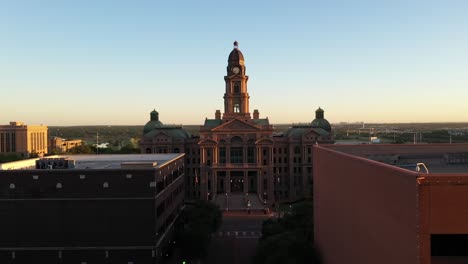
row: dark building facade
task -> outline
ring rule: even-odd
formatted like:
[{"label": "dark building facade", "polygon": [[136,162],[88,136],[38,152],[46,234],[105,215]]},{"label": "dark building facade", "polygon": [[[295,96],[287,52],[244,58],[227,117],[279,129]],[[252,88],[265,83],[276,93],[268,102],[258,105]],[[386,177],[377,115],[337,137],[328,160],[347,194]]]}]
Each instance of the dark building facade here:
[{"label": "dark building facade", "polygon": [[198,136],[192,136],[181,127],[165,126],[159,120],[159,115],[156,111],[150,112],[151,119],[145,126],[142,140],[140,144],[142,153],[185,152],[186,180],[186,190],[188,198],[196,198],[213,200],[220,196],[236,194],[248,194],[270,204],[277,202],[288,202],[298,200],[310,195],[312,190],[312,145],[319,143],[333,143],[332,132],[330,124],[324,117],[324,112],[320,107],[316,112],[316,118],[311,122],[304,125],[294,126],[283,132],[277,132],[271,124],[268,118],[261,118],[257,108],[251,114],[249,101],[248,84],[249,76],[246,75],[246,67],[244,57],[235,41],[234,48],[228,58],[228,64],[226,70],[224,96],[224,112],[216,110],[213,119],[206,118],[204,123],[200,128]]},{"label": "dark building facade", "polygon": [[162,258],[172,237],[172,225],[183,207],[184,195],[184,154],[126,155],[98,155],[52,156],[45,159],[29,160],[2,165],[0,172],[0,263],[154,263]]}]

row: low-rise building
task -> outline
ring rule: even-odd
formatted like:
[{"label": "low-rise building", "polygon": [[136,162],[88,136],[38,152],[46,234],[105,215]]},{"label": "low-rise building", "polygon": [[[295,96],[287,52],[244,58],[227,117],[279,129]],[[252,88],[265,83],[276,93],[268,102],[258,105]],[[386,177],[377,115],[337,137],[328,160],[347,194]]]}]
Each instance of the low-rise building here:
[{"label": "low-rise building", "polygon": [[53,137],[49,139],[49,143],[50,151],[58,151],[59,153],[63,153],[68,152],[73,148],[79,146],[83,144],[83,141],[80,139],[71,139],[73,140],[57,137]]},{"label": "low-rise building", "polygon": [[26,160],[3,164],[0,169],[0,263],[154,263],[161,259],[172,239],[173,225],[183,207],[184,195],[184,154],[150,154],[148,155],[70,155],[50,156],[46,158]]}]

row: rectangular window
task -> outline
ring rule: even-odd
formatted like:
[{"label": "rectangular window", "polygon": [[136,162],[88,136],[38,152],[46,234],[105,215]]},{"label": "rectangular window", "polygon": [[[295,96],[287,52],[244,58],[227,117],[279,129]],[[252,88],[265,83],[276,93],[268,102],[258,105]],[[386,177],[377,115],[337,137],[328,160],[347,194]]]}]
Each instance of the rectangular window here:
[{"label": "rectangular window", "polygon": [[468,234],[431,234],[431,256],[468,256],[468,249],[466,246],[468,243]]},{"label": "rectangular window", "polygon": [[224,147],[220,147],[219,150],[219,163],[221,164],[225,164],[226,162],[226,148]]},{"label": "rectangular window", "polygon": [[3,147],[5,147],[4,140],[4,135],[2,132],[0,135],[0,152],[5,152],[5,148]]},{"label": "rectangular window", "polygon": [[12,133],[12,152],[16,152],[16,133]]},{"label": "rectangular window", "polygon": [[230,156],[231,162],[232,163],[242,163],[243,161],[243,155],[242,157],[243,148],[241,147],[231,147],[231,152],[230,150],[231,158]]},{"label": "rectangular window", "polygon": [[11,142],[10,141],[10,134],[8,133],[6,133],[6,152],[10,152],[11,148],[10,147]]},{"label": "rectangular window", "polygon": [[255,148],[253,147],[248,147],[247,150],[247,160],[248,158],[247,162],[250,163],[255,163]]}]

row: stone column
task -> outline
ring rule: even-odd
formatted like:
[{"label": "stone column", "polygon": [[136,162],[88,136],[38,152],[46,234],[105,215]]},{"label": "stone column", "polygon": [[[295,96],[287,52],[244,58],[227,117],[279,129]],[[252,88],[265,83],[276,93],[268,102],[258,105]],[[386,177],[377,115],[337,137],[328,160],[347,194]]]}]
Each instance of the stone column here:
[{"label": "stone column", "polygon": [[249,189],[249,187],[248,189],[249,181],[247,171],[243,171],[243,191],[244,193],[248,193]]},{"label": "stone column", "polygon": [[230,171],[226,171],[225,189],[228,194],[231,192],[230,187],[231,184],[230,179]]},{"label": "stone column", "polygon": [[217,171],[213,170],[212,173],[212,192],[211,197],[215,197],[213,196],[217,194],[217,181],[218,183]]},{"label": "stone column", "polygon": [[247,147],[245,144],[243,147],[243,159],[242,159],[244,164],[247,164],[248,163],[247,158]]}]

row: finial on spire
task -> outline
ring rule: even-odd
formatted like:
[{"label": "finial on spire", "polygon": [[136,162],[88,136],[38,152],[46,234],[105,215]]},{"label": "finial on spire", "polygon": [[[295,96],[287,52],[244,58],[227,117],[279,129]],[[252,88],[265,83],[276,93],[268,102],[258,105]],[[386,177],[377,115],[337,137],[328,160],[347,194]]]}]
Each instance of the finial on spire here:
[{"label": "finial on spire", "polygon": [[238,46],[238,41],[234,41],[234,48],[236,48],[237,50]]}]

